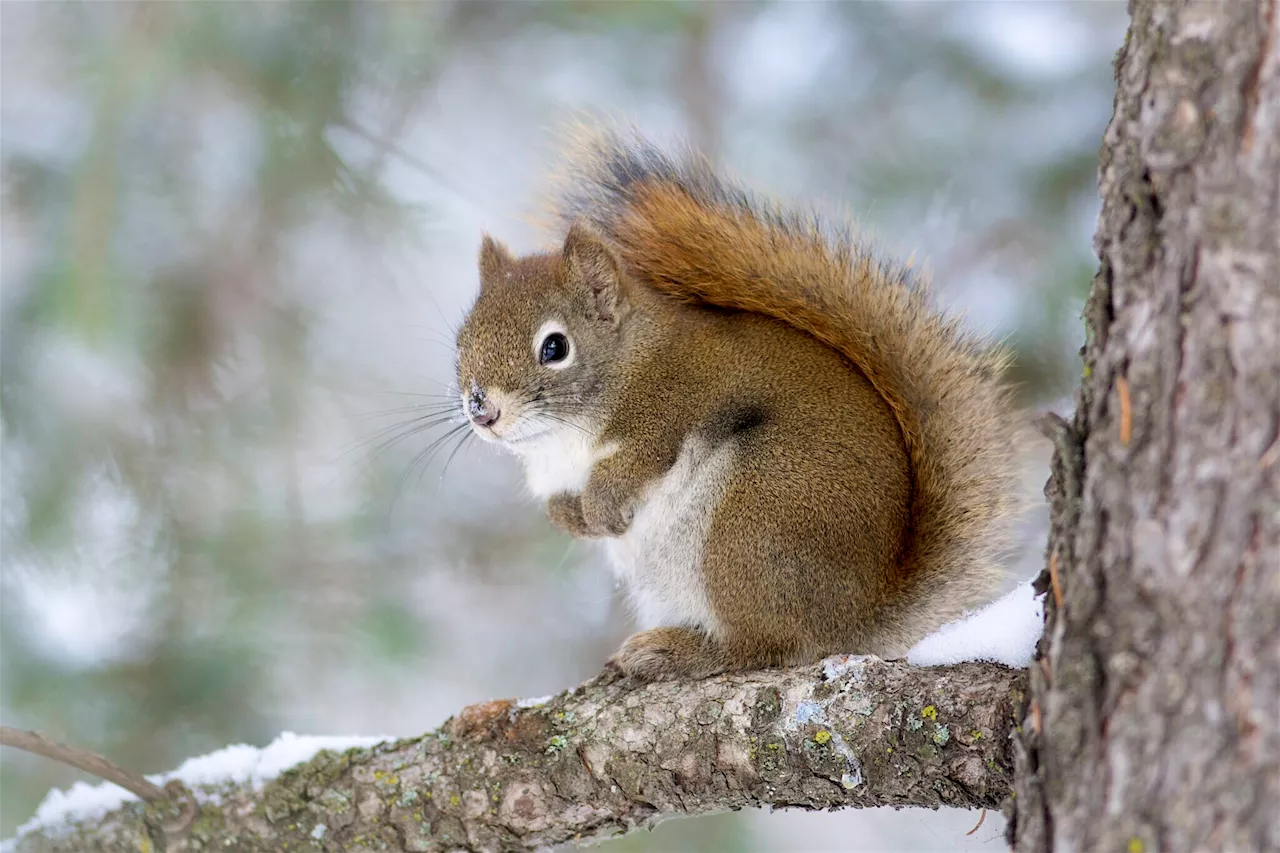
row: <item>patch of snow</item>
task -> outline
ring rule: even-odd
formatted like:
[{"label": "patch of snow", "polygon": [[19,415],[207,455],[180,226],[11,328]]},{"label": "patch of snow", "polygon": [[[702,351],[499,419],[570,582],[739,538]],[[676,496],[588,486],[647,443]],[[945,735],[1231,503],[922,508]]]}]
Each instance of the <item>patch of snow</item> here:
[{"label": "patch of snow", "polygon": [[[257,788],[289,769],[312,758],[320,751],[327,749],[339,752],[358,747],[368,747],[392,739],[388,737],[340,736],[301,736],[285,731],[268,745],[260,749],[242,744],[232,745],[207,755],[189,759],[172,772],[147,776],[149,780],[160,785],[172,779],[179,779],[203,801],[217,800],[217,791],[204,790],[231,783],[250,784]],[[138,798],[113,783],[92,784],[77,782],[66,790],[52,789],[41,803],[32,819],[18,828],[17,837],[35,829],[51,828],[71,822],[92,822]]]},{"label": "patch of snow", "polygon": [[911,664],[923,666],[947,665],[970,661],[989,661],[1017,668],[1026,667],[1030,662],[1043,630],[1043,600],[1033,590],[1030,582],[1024,582],[1003,597],[961,619],[944,626],[920,641],[908,652],[907,659]]},{"label": "patch of snow", "polygon": [[16,835],[21,836],[31,830],[48,827],[75,820],[95,820],[131,801],[138,799],[135,795],[111,783],[94,785],[84,782],[76,782],[68,790],[51,789],[39,806],[35,814],[29,821],[18,827]]},{"label": "patch of snow", "polygon": [[538,707],[547,703],[554,697],[552,695],[538,697],[521,699],[516,702],[516,707],[522,709]]},{"label": "patch of snow", "polygon": [[256,788],[287,770],[313,757],[321,750],[343,751],[357,747],[367,747],[389,739],[384,737],[302,736],[286,731],[261,750],[244,744],[233,745],[204,756],[189,759],[165,777],[166,781],[171,778],[179,778],[189,786],[208,786],[231,782],[241,784],[250,783]]}]

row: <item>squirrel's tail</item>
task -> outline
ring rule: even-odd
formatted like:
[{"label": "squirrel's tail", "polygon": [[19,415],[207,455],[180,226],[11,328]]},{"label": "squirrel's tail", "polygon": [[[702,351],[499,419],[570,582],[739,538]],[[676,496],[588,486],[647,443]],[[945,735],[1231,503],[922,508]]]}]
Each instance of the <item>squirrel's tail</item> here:
[{"label": "squirrel's tail", "polygon": [[904,569],[914,580],[911,607],[934,628],[993,595],[1002,575],[998,567],[1018,491],[1013,446],[1015,418],[1010,391],[1000,378],[1011,357],[1007,350],[963,329],[958,319],[941,315],[932,305],[926,286],[908,269],[880,258],[848,228],[832,229],[818,217],[787,212],[722,179],[705,160],[690,152],[672,157],[641,138],[612,130],[586,130],[577,135],[556,198],[555,216],[564,224],[585,219],[614,245],[630,275],[675,298],[772,316],[804,331],[849,357],[889,404],[901,428],[913,475],[912,536]]}]

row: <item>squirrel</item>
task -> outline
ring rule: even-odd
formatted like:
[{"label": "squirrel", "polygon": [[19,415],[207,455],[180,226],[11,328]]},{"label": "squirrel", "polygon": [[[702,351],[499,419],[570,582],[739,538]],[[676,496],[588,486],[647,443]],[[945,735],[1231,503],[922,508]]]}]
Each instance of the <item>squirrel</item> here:
[{"label": "squirrel", "polygon": [[882,259],[848,227],[834,228],[815,215],[789,212],[726,180],[693,151],[665,152],[634,132],[590,129],[576,137],[551,205],[565,238],[555,250],[518,257],[486,233],[479,254],[480,292],[457,335],[458,377],[464,411],[476,433],[519,456],[532,494],[546,500],[551,524],[577,537],[602,539],[642,627],[610,659],[608,665],[640,680],[707,677],[715,673],[811,663],[838,652],[901,658],[918,639],[993,597],[1002,578],[999,561],[1016,501],[1013,394],[1001,378],[1010,353],[933,308],[925,282],[906,266]]}]

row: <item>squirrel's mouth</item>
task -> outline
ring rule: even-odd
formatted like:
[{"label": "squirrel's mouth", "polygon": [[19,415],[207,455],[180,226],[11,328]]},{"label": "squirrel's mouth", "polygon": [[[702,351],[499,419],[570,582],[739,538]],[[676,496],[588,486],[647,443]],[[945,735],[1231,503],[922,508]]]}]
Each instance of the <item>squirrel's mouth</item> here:
[{"label": "squirrel's mouth", "polygon": [[550,424],[538,423],[535,418],[516,417],[503,429],[496,429],[490,428],[488,438],[514,448],[530,443],[545,437],[552,432],[553,428]]},{"label": "squirrel's mouth", "polygon": [[554,431],[554,424],[543,423],[535,416],[530,416],[525,413],[504,411],[501,417],[489,424],[481,424],[472,419],[470,424],[473,431],[484,441],[515,448],[533,443],[547,436]]},{"label": "squirrel's mouth", "polygon": [[482,389],[476,384],[463,396],[462,408],[473,430],[482,440],[505,446],[513,450],[522,450],[553,433],[557,425],[553,419],[542,417],[536,407],[530,407],[516,395],[497,389]]}]

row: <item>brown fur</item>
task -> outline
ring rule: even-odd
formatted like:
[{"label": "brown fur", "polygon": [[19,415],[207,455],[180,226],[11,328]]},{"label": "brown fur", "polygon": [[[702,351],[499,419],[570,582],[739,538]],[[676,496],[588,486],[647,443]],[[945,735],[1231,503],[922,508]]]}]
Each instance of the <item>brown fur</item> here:
[{"label": "brown fur", "polygon": [[[600,445],[617,449],[593,466],[583,488],[551,496],[548,509],[554,523],[580,536],[622,536],[691,447],[709,461],[723,447],[732,462],[701,516],[707,530],[697,570],[707,616],[636,633],[613,658],[614,665],[637,677],[658,678],[812,661],[836,651],[900,655],[919,638],[992,595],[1004,524],[1014,509],[1013,419],[1008,392],[998,379],[1008,356],[931,309],[925,288],[903,269],[878,261],[855,238],[825,233],[822,224],[758,203],[693,157],[671,158],[642,141],[603,131],[578,140],[556,210],[570,234],[561,253],[514,260],[489,240],[482,254],[483,291],[459,338],[461,382],[502,388],[513,400],[550,384],[570,386],[579,418]],[[570,330],[584,362],[553,376],[535,367],[511,368],[548,312],[564,315],[570,306],[583,318]],[[697,594],[681,612],[702,613]]]}]

